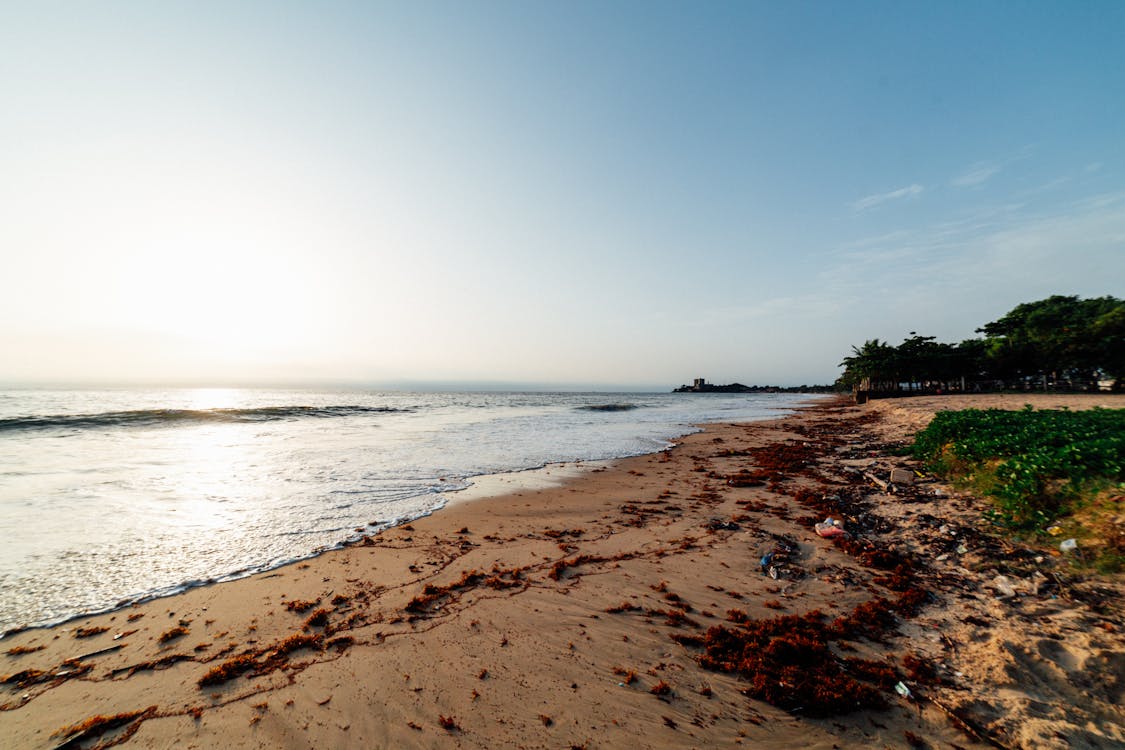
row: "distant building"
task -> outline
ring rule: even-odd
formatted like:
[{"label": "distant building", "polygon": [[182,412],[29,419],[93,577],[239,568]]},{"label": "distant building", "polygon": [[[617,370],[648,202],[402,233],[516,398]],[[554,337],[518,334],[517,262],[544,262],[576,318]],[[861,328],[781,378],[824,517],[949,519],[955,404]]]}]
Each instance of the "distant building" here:
[{"label": "distant building", "polygon": [[740,393],[753,392],[759,389],[738,383],[726,385],[718,385],[708,384],[704,378],[695,378],[691,386],[683,385],[673,391],[677,393],[691,392],[694,393]]}]

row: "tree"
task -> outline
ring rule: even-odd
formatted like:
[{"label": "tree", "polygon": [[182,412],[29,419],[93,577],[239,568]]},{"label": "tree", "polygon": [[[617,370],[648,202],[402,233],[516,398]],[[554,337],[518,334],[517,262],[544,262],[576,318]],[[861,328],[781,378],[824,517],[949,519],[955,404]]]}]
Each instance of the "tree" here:
[{"label": "tree", "polygon": [[839,364],[846,369],[838,381],[841,386],[881,391],[898,391],[904,381],[909,389],[984,379],[1012,380],[1037,378],[1046,386],[1049,378],[1087,387],[1100,377],[1114,378],[1116,390],[1125,390],[1125,301],[1109,296],[1083,300],[1076,296],[1057,295],[1034,302],[1019,304],[1002,318],[976,330],[985,334],[984,339],[969,339],[955,345],[937,342],[933,336],[922,336],[912,331],[897,348],[877,339],[868,340],[860,347],[852,346],[853,353]]},{"label": "tree", "polygon": [[999,372],[1007,376],[1048,378],[1074,380],[1089,383],[1101,372],[1119,377],[1125,373],[1125,302],[1109,296],[1083,300],[1076,296],[1055,295],[1042,300],[1018,305],[1003,317],[977,330],[985,334],[989,353]]},{"label": "tree", "polygon": [[846,386],[862,387],[864,380],[868,381],[866,390],[886,390],[885,386],[893,383],[897,389],[897,374],[893,371],[895,363],[895,348],[876,338],[865,342],[862,347],[852,346],[853,356],[845,357],[840,366],[846,368],[841,380]]}]

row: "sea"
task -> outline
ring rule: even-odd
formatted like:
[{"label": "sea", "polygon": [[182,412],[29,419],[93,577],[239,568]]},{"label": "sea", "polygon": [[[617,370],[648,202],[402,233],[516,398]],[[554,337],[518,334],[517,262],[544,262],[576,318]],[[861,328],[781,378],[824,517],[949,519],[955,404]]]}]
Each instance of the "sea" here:
[{"label": "sea", "polygon": [[815,397],[793,394],[542,393],[430,393],[333,390],[120,388],[92,390],[0,390],[0,632],[55,623],[207,584],[241,577],[312,556],[436,511],[480,478],[579,462],[594,462],[661,451],[707,422],[772,419]]}]

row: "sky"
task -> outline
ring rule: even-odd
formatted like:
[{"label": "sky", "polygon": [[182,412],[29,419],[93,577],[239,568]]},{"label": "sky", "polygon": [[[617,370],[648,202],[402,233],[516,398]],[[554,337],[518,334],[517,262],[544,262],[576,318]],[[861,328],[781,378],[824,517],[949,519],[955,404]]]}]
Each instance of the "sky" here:
[{"label": "sky", "polygon": [[874,337],[896,343],[913,332],[959,342],[1020,303],[1058,294],[1125,297],[1125,3],[1117,2],[336,2],[7,2],[0,12],[0,383],[478,383],[669,388],[702,376],[713,382],[795,385],[832,382],[851,347]]}]

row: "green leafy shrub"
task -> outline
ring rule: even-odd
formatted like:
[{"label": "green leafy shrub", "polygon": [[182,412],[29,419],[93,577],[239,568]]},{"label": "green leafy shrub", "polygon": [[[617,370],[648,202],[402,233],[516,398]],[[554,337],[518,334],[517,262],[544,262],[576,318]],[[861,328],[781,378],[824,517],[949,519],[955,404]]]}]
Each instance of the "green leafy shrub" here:
[{"label": "green leafy shrub", "polygon": [[1035,411],[1029,406],[1020,411],[970,409],[937,413],[928,427],[916,435],[913,451],[931,470],[953,478],[976,477],[996,501],[998,520],[1018,528],[1040,528],[1055,518],[1066,503],[1090,488],[1125,478],[1125,409],[1094,409],[1086,411],[1048,410]]}]

